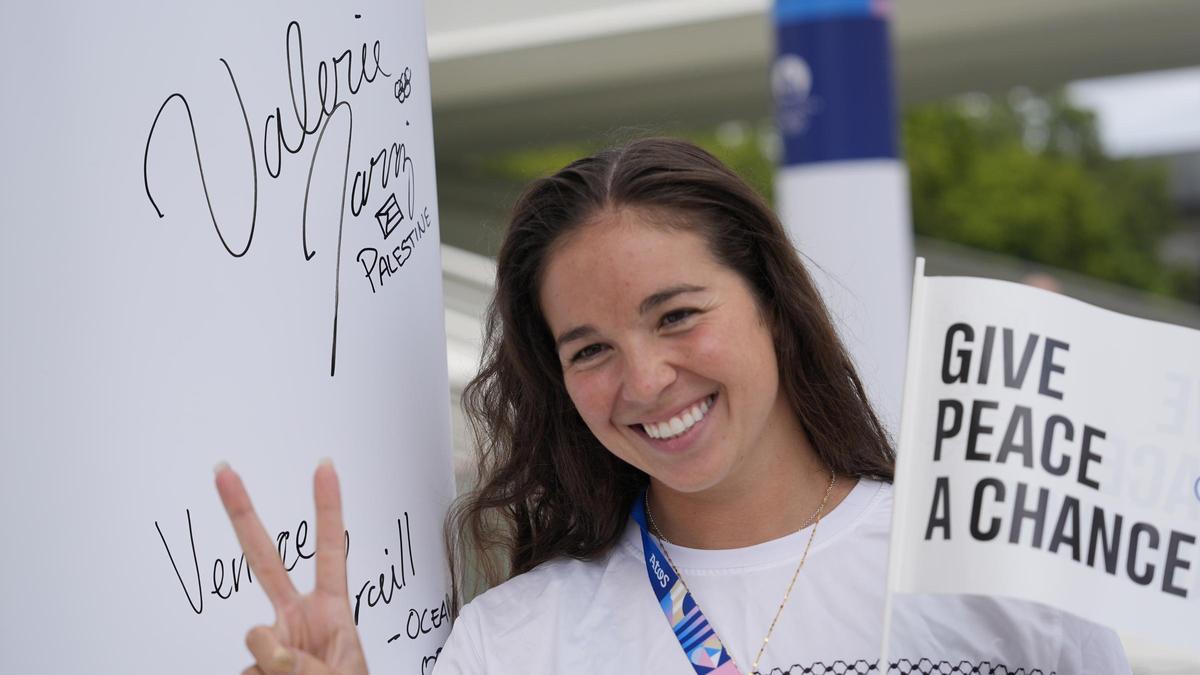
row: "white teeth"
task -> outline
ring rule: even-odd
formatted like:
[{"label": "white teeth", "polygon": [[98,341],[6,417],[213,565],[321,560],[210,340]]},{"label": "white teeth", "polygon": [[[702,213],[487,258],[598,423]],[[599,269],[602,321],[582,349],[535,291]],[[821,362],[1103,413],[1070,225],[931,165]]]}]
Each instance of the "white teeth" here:
[{"label": "white teeth", "polygon": [[660,439],[672,438],[683,433],[702,420],[709,410],[709,399],[706,399],[667,421],[656,423],[642,423],[643,429],[651,438]]}]

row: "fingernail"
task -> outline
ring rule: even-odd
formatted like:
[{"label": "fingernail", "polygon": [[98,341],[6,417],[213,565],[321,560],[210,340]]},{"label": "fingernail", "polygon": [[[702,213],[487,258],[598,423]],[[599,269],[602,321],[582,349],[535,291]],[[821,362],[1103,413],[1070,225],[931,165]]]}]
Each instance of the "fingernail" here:
[{"label": "fingernail", "polygon": [[292,650],[280,645],[275,651],[272,657],[273,670],[284,672],[294,672],[296,663],[295,656]]},{"label": "fingernail", "polygon": [[231,468],[227,461],[222,460],[217,463],[214,467],[214,474],[218,474],[222,471]]},{"label": "fingernail", "polygon": [[333,467],[333,463],[332,459],[328,457],[323,457],[319,462],[319,466],[329,467],[331,468]]}]

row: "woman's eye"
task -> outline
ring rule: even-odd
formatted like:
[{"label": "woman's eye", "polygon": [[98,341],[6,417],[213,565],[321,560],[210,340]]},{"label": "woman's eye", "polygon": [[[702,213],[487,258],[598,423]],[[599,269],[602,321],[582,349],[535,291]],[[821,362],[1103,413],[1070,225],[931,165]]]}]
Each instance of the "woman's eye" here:
[{"label": "woman's eye", "polygon": [[660,322],[661,326],[668,327],[679,323],[696,313],[696,310],[690,309],[678,309],[664,314]]},{"label": "woman's eye", "polygon": [[602,351],[603,346],[599,344],[591,344],[576,352],[570,359],[572,363],[583,361],[598,355]]}]

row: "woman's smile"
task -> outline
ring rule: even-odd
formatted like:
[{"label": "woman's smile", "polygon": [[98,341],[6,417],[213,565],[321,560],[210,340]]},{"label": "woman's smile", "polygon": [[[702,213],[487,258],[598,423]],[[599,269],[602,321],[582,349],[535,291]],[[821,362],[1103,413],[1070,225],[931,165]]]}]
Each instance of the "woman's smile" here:
[{"label": "woman's smile", "polygon": [[648,421],[640,423],[643,432],[652,439],[661,440],[672,440],[680,437],[700,423],[706,416],[717,394],[711,394],[694,403],[690,404],[674,415],[665,416],[659,421]]},{"label": "woman's smile", "polygon": [[679,455],[684,455],[705,443],[710,434],[709,429],[715,422],[718,393],[713,393],[689,404],[674,414],[649,416],[646,422],[630,425],[630,429],[638,436],[642,443],[647,444],[656,452]]}]

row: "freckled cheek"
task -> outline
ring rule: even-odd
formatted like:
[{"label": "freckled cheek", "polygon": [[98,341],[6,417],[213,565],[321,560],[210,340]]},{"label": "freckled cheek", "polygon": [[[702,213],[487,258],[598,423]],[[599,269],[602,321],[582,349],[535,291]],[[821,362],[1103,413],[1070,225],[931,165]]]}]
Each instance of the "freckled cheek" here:
[{"label": "freckled cheek", "polygon": [[720,382],[725,386],[737,388],[738,383],[745,383],[757,388],[768,385],[778,378],[777,362],[773,342],[769,333],[764,330],[726,330],[720,331],[714,330],[706,333],[690,345],[689,361],[702,374]]},{"label": "freckled cheek", "polygon": [[588,426],[594,430],[608,423],[612,414],[612,404],[614,393],[608,379],[599,373],[580,373],[566,376],[565,382],[568,393],[578,412]]},{"label": "freckled cheek", "polygon": [[745,366],[745,345],[738,345],[736,337],[725,332],[714,330],[709,330],[699,334],[695,340],[688,342],[686,356],[687,362],[699,373],[717,380],[725,379],[733,371],[739,370]]}]

